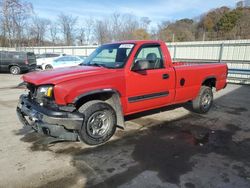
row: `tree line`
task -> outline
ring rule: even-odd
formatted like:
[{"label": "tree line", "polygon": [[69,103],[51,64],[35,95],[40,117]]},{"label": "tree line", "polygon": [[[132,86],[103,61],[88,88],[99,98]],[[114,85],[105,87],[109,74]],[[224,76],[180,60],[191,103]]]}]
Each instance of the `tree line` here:
[{"label": "tree line", "polygon": [[184,19],[178,20],[174,22],[164,22],[159,26],[158,35],[159,38],[166,41],[193,41],[216,40],[229,40],[246,39],[250,39],[250,8],[241,8],[231,9],[227,7],[222,7],[210,11],[202,15],[198,18],[194,19]]},{"label": "tree line", "polygon": [[223,7],[209,11],[197,18],[191,19],[186,18],[174,21],[164,21],[152,28],[150,18],[146,17],[139,18],[131,14],[126,14],[114,13],[106,18],[98,19],[89,17],[82,20],[70,14],[62,13],[58,14],[57,19],[51,20],[40,17],[35,13],[32,3],[21,0],[0,0],[0,46],[15,47],[26,46],[65,45],[69,46],[74,45],[81,45],[102,44],[106,42],[135,39],[139,40],[146,39],[158,39],[166,41],[184,41],[207,40],[238,39],[250,39],[250,8],[241,8],[231,9],[227,7]]}]

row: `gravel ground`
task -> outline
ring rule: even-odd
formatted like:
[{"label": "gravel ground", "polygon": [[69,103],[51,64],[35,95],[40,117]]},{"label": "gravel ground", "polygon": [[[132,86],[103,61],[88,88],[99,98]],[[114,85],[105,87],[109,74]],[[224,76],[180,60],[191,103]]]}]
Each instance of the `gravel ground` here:
[{"label": "gravel ground", "polygon": [[7,74],[0,74],[0,181],[0,187],[99,187],[103,188],[118,187],[126,188],[131,187],[174,187],[198,188],[205,187],[223,187],[227,188],[234,187],[250,187],[250,87],[229,84],[227,88],[215,94],[214,104],[210,112],[205,115],[200,115],[189,112],[186,107],[174,106],[141,114],[126,117],[126,131],[118,130],[115,135],[110,141],[103,145],[91,147],[79,142],[63,142],[50,137],[39,135],[28,128],[22,128],[16,116],[15,110],[19,96],[25,90],[15,88],[21,81],[19,76],[14,76]]}]

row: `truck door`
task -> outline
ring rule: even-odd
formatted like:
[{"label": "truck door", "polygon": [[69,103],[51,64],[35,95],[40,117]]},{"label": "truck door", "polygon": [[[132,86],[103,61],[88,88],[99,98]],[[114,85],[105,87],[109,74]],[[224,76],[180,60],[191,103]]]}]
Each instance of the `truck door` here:
[{"label": "truck door", "polygon": [[134,58],[131,68],[126,77],[127,104],[127,114],[141,111],[149,109],[155,108],[166,105],[172,102],[174,98],[175,90],[174,91],[175,83],[175,75],[173,67],[166,67],[161,49],[160,44],[147,44],[141,46],[138,50]]}]

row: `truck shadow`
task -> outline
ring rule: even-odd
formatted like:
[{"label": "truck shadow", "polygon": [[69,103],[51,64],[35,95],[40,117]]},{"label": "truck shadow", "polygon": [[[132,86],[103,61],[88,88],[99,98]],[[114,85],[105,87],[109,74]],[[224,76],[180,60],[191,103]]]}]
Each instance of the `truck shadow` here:
[{"label": "truck shadow", "polygon": [[[180,177],[185,174],[192,171],[197,163],[193,158],[195,156],[206,156],[213,153],[226,157],[226,159],[223,163],[224,168],[231,170],[234,169],[236,175],[241,178],[245,184],[250,185],[248,178],[250,177],[250,151],[249,100],[242,101],[239,97],[247,97],[250,87],[239,87],[239,88],[215,100],[213,108],[207,115],[201,115],[190,113],[173,120],[168,120],[168,113],[174,113],[171,111],[181,106],[178,105],[146,112],[127,117],[126,118],[128,126],[133,126],[133,124],[140,124],[140,129],[128,129],[131,131],[117,131],[116,138],[103,145],[93,147],[78,143],[60,143],[61,141],[52,138],[41,136],[28,130],[23,130],[18,133],[23,134],[22,141],[31,143],[31,151],[50,151],[56,155],[69,155],[72,157],[71,164],[77,168],[78,172],[73,176],[71,180],[64,178],[49,182],[41,187],[67,187],[66,179],[70,182],[76,182],[75,177],[83,175],[88,178],[85,187],[116,187],[123,185],[132,186],[131,181],[147,171],[152,171],[156,172],[158,177],[164,185],[180,185]],[[229,183],[228,174],[220,176],[222,169],[218,169],[218,174],[215,174],[222,183]],[[151,114],[162,112],[162,115],[167,115],[163,119],[159,120]],[[232,161],[236,161],[241,162],[237,165],[229,166]],[[185,185],[196,186],[193,182],[185,182]],[[240,136],[244,133],[244,139]],[[142,187],[141,182],[137,182]]]}]

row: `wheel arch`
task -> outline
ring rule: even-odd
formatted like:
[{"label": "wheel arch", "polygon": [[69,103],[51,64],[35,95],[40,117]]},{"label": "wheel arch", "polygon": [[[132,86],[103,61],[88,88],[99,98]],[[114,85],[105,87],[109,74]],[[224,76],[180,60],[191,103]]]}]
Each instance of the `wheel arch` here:
[{"label": "wheel arch", "polygon": [[51,63],[47,63],[42,66],[44,66],[43,69],[46,70],[46,67],[49,66],[52,68],[50,69],[54,69],[53,65]]},{"label": "wheel arch", "polygon": [[8,67],[9,71],[12,66],[17,66],[17,67],[21,68],[20,65],[16,64],[12,64],[14,63],[8,65]]},{"label": "wheel arch", "polygon": [[125,127],[123,111],[120,98],[121,95],[120,94],[117,90],[108,88],[106,89],[101,89],[88,92],[80,95],[73,100],[73,104],[75,105],[77,109],[85,103],[92,100],[101,100],[108,103],[114,109],[116,113],[117,121],[117,126],[120,128],[124,129]]},{"label": "wheel arch", "polygon": [[216,89],[216,82],[217,80],[215,76],[209,76],[204,79],[203,80],[201,86],[207,86],[212,88],[215,87]]}]

